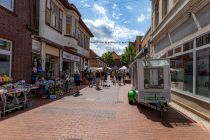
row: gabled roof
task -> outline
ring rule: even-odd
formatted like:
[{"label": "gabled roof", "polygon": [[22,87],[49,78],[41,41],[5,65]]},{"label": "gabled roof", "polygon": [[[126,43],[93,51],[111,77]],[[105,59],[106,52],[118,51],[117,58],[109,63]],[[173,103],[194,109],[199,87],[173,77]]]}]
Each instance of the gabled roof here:
[{"label": "gabled roof", "polygon": [[90,37],[94,37],[94,35],[92,33],[86,25],[80,17],[79,22],[81,25],[87,32],[90,36]]},{"label": "gabled roof", "polygon": [[120,59],[120,56],[114,51],[113,50],[112,55],[113,59]]}]

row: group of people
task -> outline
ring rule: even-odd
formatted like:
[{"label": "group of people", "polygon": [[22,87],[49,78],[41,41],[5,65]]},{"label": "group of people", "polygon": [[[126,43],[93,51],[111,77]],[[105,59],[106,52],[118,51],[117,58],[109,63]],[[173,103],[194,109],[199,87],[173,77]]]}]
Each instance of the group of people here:
[{"label": "group of people", "polygon": [[89,87],[93,87],[93,85],[95,85],[97,90],[100,90],[100,86],[104,86],[102,87],[109,86],[105,83],[107,83],[108,75],[107,71],[108,70],[104,69],[101,71],[97,70],[94,72],[90,70],[87,74],[87,79],[89,83]]},{"label": "group of people", "polygon": [[120,86],[122,83],[125,85],[125,82],[126,76],[129,74],[125,72],[127,71],[115,70],[114,70],[110,72],[109,70],[105,69],[101,70],[103,71],[96,70],[98,71],[94,72],[89,71],[87,74],[87,79],[89,82],[89,87],[93,87],[93,85],[95,85],[97,90],[100,90],[100,87],[106,87],[110,86],[107,81],[108,79],[109,74],[110,76],[110,80],[112,81],[113,85],[116,85],[116,83],[119,83]]},{"label": "group of people", "polygon": [[[101,87],[108,87],[110,86],[107,81],[108,79],[109,74],[110,76],[110,80],[112,81],[113,85],[116,85],[116,83],[119,83],[120,86],[123,80],[123,84],[125,84],[125,80],[127,75],[129,74],[124,71],[118,70],[109,71],[108,69],[104,68],[104,69],[100,71],[100,70],[93,71],[89,70],[84,71],[84,75],[83,75],[88,82],[89,87],[91,88],[95,85],[96,90],[101,90]],[[81,80],[81,75],[79,71],[80,70],[76,70],[73,77],[72,76],[72,80],[71,79],[68,75],[64,75],[67,84],[69,82],[67,81],[74,81],[74,82],[76,86],[76,93],[79,94],[79,88]]]},{"label": "group of people", "polygon": [[125,81],[127,74],[125,71],[118,70],[120,71],[113,71],[110,73],[110,77],[112,81],[113,85],[116,85],[114,84],[119,83],[120,86],[122,82],[122,80],[124,85],[125,85]]}]

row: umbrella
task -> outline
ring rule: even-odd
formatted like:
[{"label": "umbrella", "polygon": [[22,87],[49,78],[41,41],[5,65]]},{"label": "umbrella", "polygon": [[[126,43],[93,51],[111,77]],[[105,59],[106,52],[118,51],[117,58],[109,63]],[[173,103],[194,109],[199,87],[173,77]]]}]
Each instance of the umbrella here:
[{"label": "umbrella", "polygon": [[107,67],[108,70],[111,70],[113,68]]},{"label": "umbrella", "polygon": [[125,70],[129,69],[125,66],[124,66],[119,69],[120,70]]},{"label": "umbrella", "polygon": [[99,67],[98,69],[97,67],[97,70],[102,71],[103,69],[103,67]]}]

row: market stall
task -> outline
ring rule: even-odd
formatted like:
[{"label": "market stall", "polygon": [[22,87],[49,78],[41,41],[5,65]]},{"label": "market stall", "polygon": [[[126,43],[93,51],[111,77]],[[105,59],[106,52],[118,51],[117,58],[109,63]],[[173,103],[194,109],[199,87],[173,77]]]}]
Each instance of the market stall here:
[{"label": "market stall", "polygon": [[10,112],[11,112],[17,109],[26,108],[29,101],[28,96],[31,90],[36,89],[40,88],[39,87],[35,85],[31,85],[24,83],[26,82],[22,80],[14,83],[9,83],[1,84],[0,89],[0,93],[2,105],[0,108],[1,115],[5,115],[5,113]]}]

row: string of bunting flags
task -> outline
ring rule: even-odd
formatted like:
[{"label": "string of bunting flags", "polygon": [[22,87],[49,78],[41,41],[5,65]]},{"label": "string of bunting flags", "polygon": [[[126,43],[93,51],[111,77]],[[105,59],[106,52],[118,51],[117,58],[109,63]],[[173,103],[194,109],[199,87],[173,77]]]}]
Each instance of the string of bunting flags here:
[{"label": "string of bunting flags", "polygon": [[93,41],[90,43],[99,44],[126,44],[130,42],[120,42],[119,40],[119,42],[105,41]]}]

